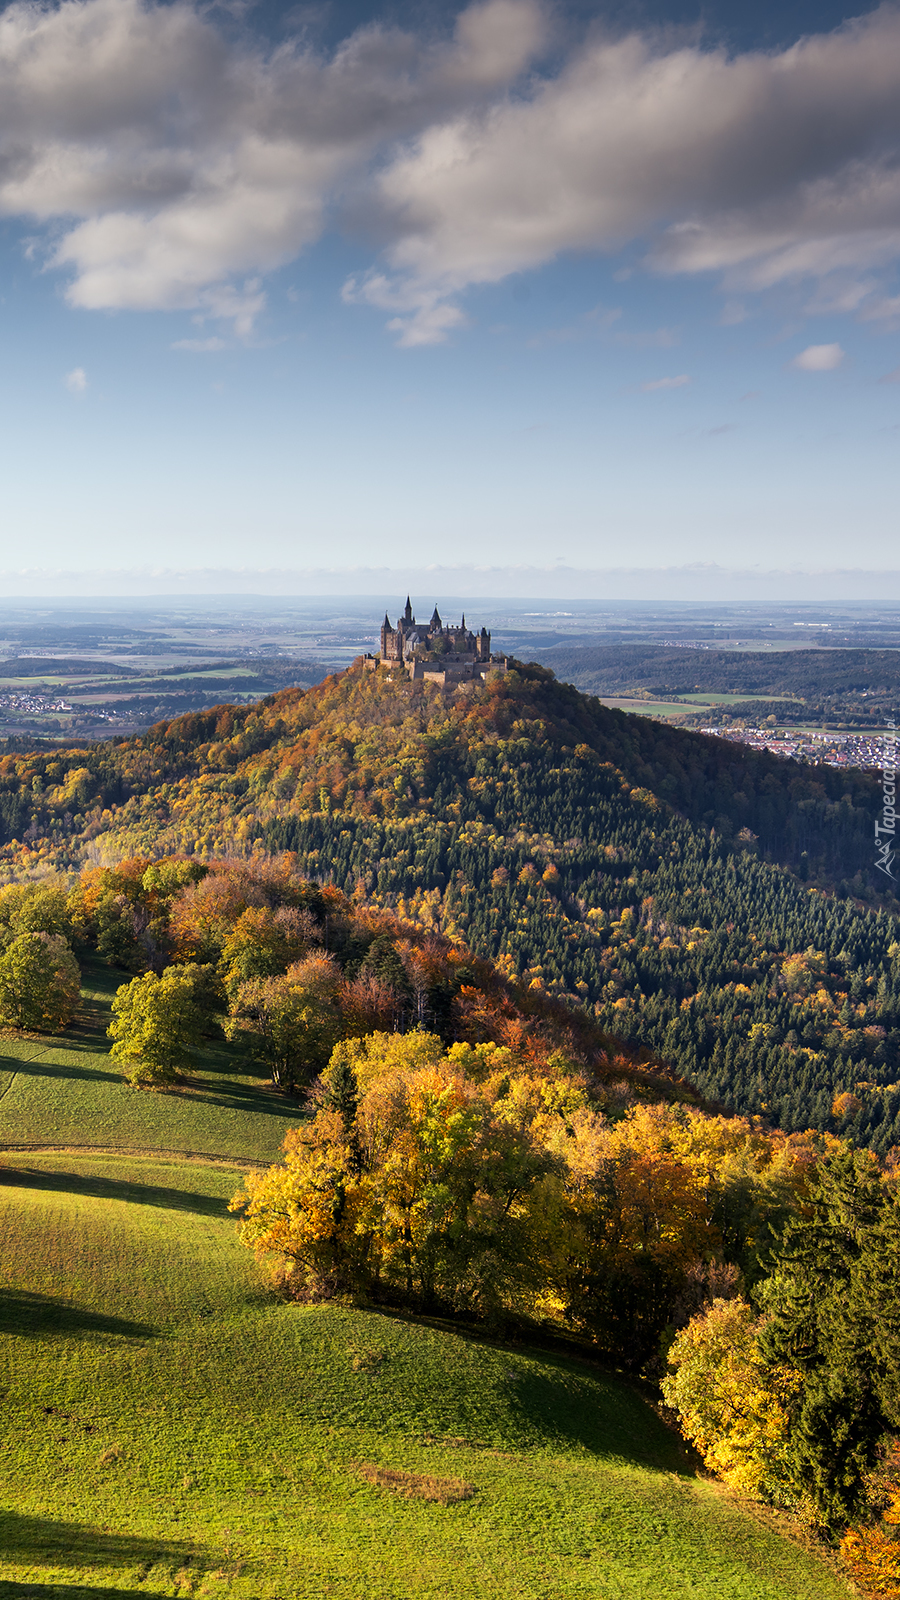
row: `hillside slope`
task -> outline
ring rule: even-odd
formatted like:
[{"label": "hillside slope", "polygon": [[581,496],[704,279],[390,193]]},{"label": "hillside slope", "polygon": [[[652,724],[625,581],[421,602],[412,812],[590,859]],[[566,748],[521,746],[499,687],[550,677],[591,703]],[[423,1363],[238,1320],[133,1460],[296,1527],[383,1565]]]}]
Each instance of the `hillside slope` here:
[{"label": "hillside slope", "polygon": [[[579,772],[569,759],[580,749],[592,756],[591,794],[608,767],[604,792],[646,788],[686,817],[730,840],[749,828],[762,857],[830,878],[860,876],[860,887],[885,888],[872,869],[871,815],[880,791],[874,774],[799,767],[771,755],[608,709],[533,664],[483,687],[469,684],[447,702],[439,691],[352,668],[307,691],[287,690],[250,707],[220,707],[158,724],[144,736],[76,749],[5,755],[0,761],[0,845],[8,862],[26,853],[56,862],[83,859],[85,843],[109,835],[120,846],[138,851],[150,844],[171,849],[244,843],[261,836],[274,816],[352,812],[385,820],[441,811],[463,784],[481,794],[480,776],[502,789],[510,766],[546,753],[554,770],[569,778]],[[573,796],[570,813],[583,803],[584,793]],[[557,795],[550,823],[558,821]]]},{"label": "hillside slope", "polygon": [[45,1146],[164,1152],[265,1164],[275,1159],[287,1129],[296,1122],[297,1106],[272,1091],[246,1053],[220,1039],[197,1054],[196,1068],[176,1092],[163,1095],[142,1093],[125,1082],[120,1068],[109,1056],[110,1003],[117,988],[129,975],[94,965],[85,972],[82,1003],[74,1026],[59,1037],[0,1035],[0,1151]]},{"label": "hillside slope", "polygon": [[8,835],[2,854],[9,871],[174,851],[206,857],[258,849],[296,851],[301,870],[353,893],[359,888],[419,922],[462,937],[513,975],[592,1007],[605,1030],[658,1052],[703,1091],[743,1110],[764,1111],[787,1126],[835,1127],[831,1104],[845,1093],[842,1128],[882,1149],[900,1136],[900,921],[819,892],[831,880],[871,895],[873,818],[881,801],[874,776],[808,768],[606,709],[534,666],[453,697],[354,669],[303,693],[288,690],[251,709],[226,707],[159,725],[142,738],[77,751],[5,756],[0,766],[0,815]]},{"label": "hillside slope", "polygon": [[0,1167],[0,1325],[6,1413],[0,1520],[0,1593],[21,1596],[49,1592],[91,1595],[283,1597],[394,1600],[470,1600],[488,1593],[500,1599],[644,1600],[664,1582],[668,1600],[845,1600],[850,1590],[826,1560],[799,1547],[692,1472],[679,1446],[634,1389],[587,1363],[539,1351],[494,1347],[448,1329],[337,1306],[303,1308],[273,1300],[223,1209],[239,1173],[149,1160],[37,1154],[4,1158]]}]

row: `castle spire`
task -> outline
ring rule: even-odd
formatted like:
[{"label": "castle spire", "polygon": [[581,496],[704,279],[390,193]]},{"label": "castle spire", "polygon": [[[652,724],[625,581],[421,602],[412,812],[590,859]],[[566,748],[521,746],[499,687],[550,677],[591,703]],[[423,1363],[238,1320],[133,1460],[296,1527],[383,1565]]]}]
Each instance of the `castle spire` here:
[{"label": "castle spire", "polygon": [[465,615],[463,611],[461,621],[461,629],[464,631],[466,627]]},{"label": "castle spire", "polygon": [[404,616],[406,622],[411,622],[414,620],[412,615],[411,600],[409,594],[407,598]]},{"label": "castle spire", "polygon": [[442,624],[436,603],[429,626],[431,633],[442,631]]}]

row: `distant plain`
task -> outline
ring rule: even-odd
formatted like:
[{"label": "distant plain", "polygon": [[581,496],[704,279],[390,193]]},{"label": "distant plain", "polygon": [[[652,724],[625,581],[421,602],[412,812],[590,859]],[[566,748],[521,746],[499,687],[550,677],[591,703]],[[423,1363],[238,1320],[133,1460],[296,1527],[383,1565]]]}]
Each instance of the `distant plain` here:
[{"label": "distant plain", "polygon": [[[161,597],[151,600],[0,601],[0,740],[11,739],[20,747],[35,738],[67,743],[130,734],[162,719],[224,703],[249,703],[289,685],[309,685],[377,646],[378,630],[386,608],[394,619],[406,596],[366,597]],[[606,687],[583,652],[641,645],[753,655],[802,650],[894,649],[900,646],[900,605],[659,604],[589,601],[479,600],[437,597],[441,614],[451,621],[464,611],[470,623],[492,630],[494,650],[552,665],[559,675],[625,709],[681,720],[686,709],[661,695],[641,693],[653,683]],[[434,595],[412,597],[421,614],[430,616]],[[704,692],[702,683],[694,693],[709,704],[727,697]],[[762,698],[737,693],[733,703]]]}]

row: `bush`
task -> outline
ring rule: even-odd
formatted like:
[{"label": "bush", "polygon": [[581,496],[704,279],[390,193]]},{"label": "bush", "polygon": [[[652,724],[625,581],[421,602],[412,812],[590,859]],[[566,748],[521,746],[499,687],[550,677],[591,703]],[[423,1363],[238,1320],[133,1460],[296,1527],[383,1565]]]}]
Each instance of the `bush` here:
[{"label": "bush", "polygon": [[55,934],[33,932],[21,934],[14,939],[0,959],[0,1023],[25,1030],[47,1033],[58,1033],[71,1021],[78,1004],[80,993],[80,973],[78,965],[65,939]]}]

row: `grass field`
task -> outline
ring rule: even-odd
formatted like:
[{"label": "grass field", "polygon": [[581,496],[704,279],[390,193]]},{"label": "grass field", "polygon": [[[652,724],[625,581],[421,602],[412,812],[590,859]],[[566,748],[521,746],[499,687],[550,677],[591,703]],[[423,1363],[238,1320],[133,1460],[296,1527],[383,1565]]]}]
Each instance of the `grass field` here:
[{"label": "grass field", "polygon": [[345,1306],[298,1307],[276,1299],[260,1267],[239,1244],[227,1205],[247,1162],[270,1159],[296,1112],[264,1090],[235,1050],[210,1049],[187,1093],[159,1095],[125,1088],[104,1052],[107,1007],[120,975],[91,972],[82,1016],[66,1040],[3,1040],[0,1127],[0,1374],[6,1420],[0,1466],[0,1600],[230,1595],[240,1600],[481,1600],[839,1600],[851,1591],[824,1557],[791,1541],[774,1520],[740,1506],[719,1487],[696,1475],[684,1450],[635,1388],[583,1360],[473,1338],[458,1329]]},{"label": "grass field", "polygon": [[[97,1600],[123,1595],[232,1595],[263,1600],[332,1595],[347,1600],[495,1596],[503,1600],[636,1600],[659,1595],[671,1600],[834,1600],[849,1593],[835,1572],[691,1473],[678,1443],[634,1390],[583,1362],[474,1341],[458,1332],[348,1307],[295,1307],[272,1299],[252,1258],[238,1244],[224,1206],[240,1175],[222,1168],[111,1157],[32,1154],[0,1157],[0,1244],[4,1266],[0,1319],[6,1411],[0,1526],[0,1596],[71,1593]],[[376,1481],[392,1472],[401,1492]],[[421,1499],[423,1489],[451,1503]]]},{"label": "grass field", "polygon": [[599,696],[601,703],[612,709],[617,709],[642,715],[669,716],[686,715],[689,708],[676,702],[658,701],[647,701],[637,698]]},{"label": "grass field", "polygon": [[109,1006],[117,986],[128,977],[98,965],[86,970],[82,1009],[73,1027],[56,1039],[0,1037],[0,1147],[42,1145],[165,1151],[264,1162],[275,1159],[287,1128],[297,1121],[297,1106],[271,1091],[259,1077],[257,1069],[238,1048],[219,1041],[198,1054],[197,1070],[179,1090],[162,1094],[128,1087],[108,1053]]},{"label": "grass field", "polygon": [[681,694],[681,700],[699,705],[717,705],[724,706],[758,701],[765,702],[802,703],[798,696],[784,695],[766,695],[700,691]]}]

